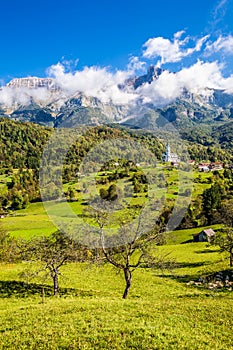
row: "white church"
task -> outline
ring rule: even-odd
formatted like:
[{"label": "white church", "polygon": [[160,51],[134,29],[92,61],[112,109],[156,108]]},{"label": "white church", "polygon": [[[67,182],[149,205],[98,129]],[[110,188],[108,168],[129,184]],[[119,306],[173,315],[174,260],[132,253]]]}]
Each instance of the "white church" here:
[{"label": "white church", "polygon": [[170,147],[168,143],[166,147],[166,152],[162,154],[162,162],[166,162],[179,163],[180,161],[180,160],[177,154],[175,153],[171,153]]}]

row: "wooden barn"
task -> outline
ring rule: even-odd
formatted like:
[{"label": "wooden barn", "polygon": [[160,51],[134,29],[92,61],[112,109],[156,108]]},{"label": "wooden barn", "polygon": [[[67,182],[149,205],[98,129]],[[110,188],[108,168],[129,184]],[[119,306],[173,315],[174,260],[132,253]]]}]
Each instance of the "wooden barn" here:
[{"label": "wooden barn", "polygon": [[203,230],[202,231],[198,233],[193,235],[193,238],[194,242],[209,242],[214,238],[215,234],[214,230],[210,228]]}]

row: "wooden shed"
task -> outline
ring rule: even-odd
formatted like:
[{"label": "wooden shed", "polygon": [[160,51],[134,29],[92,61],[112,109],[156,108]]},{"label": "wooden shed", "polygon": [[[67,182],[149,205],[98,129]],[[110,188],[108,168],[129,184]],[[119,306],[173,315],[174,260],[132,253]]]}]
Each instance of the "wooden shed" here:
[{"label": "wooden shed", "polygon": [[193,238],[194,242],[209,242],[214,238],[215,234],[214,230],[210,228],[203,230],[202,231],[198,233],[193,235]]}]

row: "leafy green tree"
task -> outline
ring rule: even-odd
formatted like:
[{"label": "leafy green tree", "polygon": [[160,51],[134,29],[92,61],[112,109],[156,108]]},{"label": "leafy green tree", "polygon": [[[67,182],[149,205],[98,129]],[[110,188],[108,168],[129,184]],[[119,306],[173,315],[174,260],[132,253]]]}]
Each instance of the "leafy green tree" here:
[{"label": "leafy green tree", "polygon": [[99,192],[100,193],[100,197],[103,199],[107,199],[109,194],[108,192],[109,191],[104,188],[101,188]]},{"label": "leafy green tree", "polygon": [[101,188],[99,192],[101,198],[109,201],[113,201],[117,199],[118,197],[117,188],[116,184],[113,184],[109,186],[108,190],[104,189],[106,188]]},{"label": "leafy green tree", "polygon": [[222,201],[220,210],[221,220],[225,225],[229,227],[233,227],[233,200],[232,199],[228,200]]},{"label": "leafy green tree", "polygon": [[112,184],[112,186],[111,184],[108,190],[108,198],[106,199],[113,201],[117,199],[118,197],[117,191],[117,187],[116,184]]},{"label": "leafy green tree", "polygon": [[203,211],[207,219],[208,224],[211,224],[215,213],[221,206],[221,202],[223,193],[223,189],[221,187],[218,183],[214,183],[210,188],[205,190],[202,195],[203,201]]},{"label": "leafy green tree", "polygon": [[141,191],[141,187],[142,187],[137,180],[135,180],[133,185],[134,187],[133,186],[134,190],[135,193],[140,193]]},{"label": "leafy green tree", "polygon": [[13,190],[12,193],[12,199],[11,206],[12,208],[17,210],[18,209],[22,209],[24,206],[24,198],[21,192],[22,191]]},{"label": "leafy green tree", "polygon": [[69,185],[67,192],[67,196],[69,201],[74,201],[75,199],[76,192],[74,188],[70,186]]},{"label": "leafy green tree", "polygon": [[20,249],[17,240],[10,236],[11,235],[0,226],[0,262],[10,263],[18,261],[20,258]]},{"label": "leafy green tree", "polygon": [[219,246],[221,252],[227,252],[229,255],[229,261],[230,267],[233,267],[233,229],[231,228],[225,228],[217,233],[215,238],[213,242],[214,244]]}]

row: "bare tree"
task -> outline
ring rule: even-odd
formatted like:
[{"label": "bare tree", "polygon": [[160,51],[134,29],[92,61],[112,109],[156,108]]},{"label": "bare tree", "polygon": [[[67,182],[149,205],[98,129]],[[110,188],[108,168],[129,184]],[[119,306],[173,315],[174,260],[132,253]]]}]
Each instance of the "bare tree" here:
[{"label": "bare tree", "polygon": [[61,231],[58,231],[49,236],[37,237],[32,239],[28,242],[26,242],[22,255],[24,259],[34,261],[38,261],[41,263],[36,273],[37,275],[42,272],[48,272],[49,277],[53,280],[53,287],[54,295],[58,295],[59,291],[59,284],[60,268],[65,264],[72,261],[83,261],[85,258],[85,251],[83,247],[70,237]]},{"label": "bare tree", "polygon": [[159,227],[156,225],[147,232],[140,216],[136,222],[132,222],[128,225],[119,220],[119,228],[113,228],[114,234],[107,234],[106,228],[111,225],[110,216],[108,213],[93,209],[89,209],[89,216],[92,217],[98,226],[99,233],[100,249],[106,260],[117,269],[123,272],[125,283],[125,287],[123,295],[123,298],[126,299],[132,285],[133,273],[136,269],[142,266],[154,266],[161,267],[165,266],[164,257],[154,256],[154,246],[164,242],[164,233],[160,232]]}]

